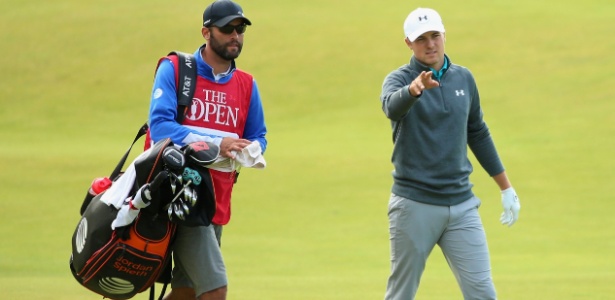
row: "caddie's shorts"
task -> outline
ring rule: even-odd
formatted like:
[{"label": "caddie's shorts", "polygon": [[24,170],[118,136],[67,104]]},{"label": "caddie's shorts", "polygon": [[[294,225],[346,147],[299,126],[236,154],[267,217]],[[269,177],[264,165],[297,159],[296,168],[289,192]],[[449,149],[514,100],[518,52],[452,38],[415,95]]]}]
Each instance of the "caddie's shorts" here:
[{"label": "caddie's shorts", "polygon": [[173,277],[171,284],[171,288],[189,287],[193,288],[197,296],[201,294],[228,285],[226,271],[220,248],[220,243],[222,231],[222,226],[216,225],[200,226],[193,227],[183,226],[179,226],[177,231],[173,248],[173,258],[174,262]]}]

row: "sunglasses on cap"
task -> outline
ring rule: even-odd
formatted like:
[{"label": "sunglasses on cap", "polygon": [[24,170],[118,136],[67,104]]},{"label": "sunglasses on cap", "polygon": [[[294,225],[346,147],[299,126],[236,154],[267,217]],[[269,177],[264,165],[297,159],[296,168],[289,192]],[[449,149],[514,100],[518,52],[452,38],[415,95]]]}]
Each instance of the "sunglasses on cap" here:
[{"label": "sunglasses on cap", "polygon": [[234,30],[235,32],[236,30],[237,34],[243,34],[246,30],[247,26],[246,24],[234,25],[227,24],[227,25],[219,27],[216,27],[220,30],[219,31],[225,34],[232,34]]}]

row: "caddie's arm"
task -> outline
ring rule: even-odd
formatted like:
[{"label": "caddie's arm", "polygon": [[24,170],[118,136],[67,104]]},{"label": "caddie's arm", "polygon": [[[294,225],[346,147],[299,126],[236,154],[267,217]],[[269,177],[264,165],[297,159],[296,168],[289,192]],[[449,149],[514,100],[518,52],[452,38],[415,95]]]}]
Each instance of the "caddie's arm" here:
[{"label": "caddie's arm", "polygon": [[149,114],[150,135],[154,143],[165,138],[170,138],[174,144],[181,146],[194,142],[201,141],[210,142],[220,146],[222,139],[221,137],[208,135],[188,128],[179,124],[176,120],[177,110],[177,99],[175,77],[175,68],[170,60],[164,59],[160,64],[156,73],[152,90]]},{"label": "caddie's arm", "polygon": [[264,112],[260,95],[257,84],[255,80],[253,80],[252,92],[250,102],[249,110],[247,116],[246,122],[244,127],[243,138],[252,141],[257,141],[260,145],[263,154],[265,152],[267,145],[267,141],[266,137],[267,129],[265,123]]}]

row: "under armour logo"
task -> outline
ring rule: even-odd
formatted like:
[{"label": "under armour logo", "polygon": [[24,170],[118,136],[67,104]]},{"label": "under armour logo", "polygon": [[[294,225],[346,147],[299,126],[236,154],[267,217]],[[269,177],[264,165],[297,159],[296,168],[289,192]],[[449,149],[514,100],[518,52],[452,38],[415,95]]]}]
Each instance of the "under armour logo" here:
[{"label": "under armour logo", "polygon": [[423,15],[425,16],[419,16],[418,18],[419,22],[424,22],[428,21],[428,19],[427,15]]},{"label": "under armour logo", "polygon": [[464,95],[464,90],[455,90],[456,96],[464,96],[465,94]]}]

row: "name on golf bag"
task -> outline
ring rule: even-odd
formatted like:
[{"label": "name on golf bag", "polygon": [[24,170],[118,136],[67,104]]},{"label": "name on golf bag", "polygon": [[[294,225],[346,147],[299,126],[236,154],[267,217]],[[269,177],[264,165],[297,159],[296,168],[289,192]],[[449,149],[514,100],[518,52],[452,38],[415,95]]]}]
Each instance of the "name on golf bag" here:
[{"label": "name on golf bag", "polygon": [[113,266],[119,272],[128,274],[134,276],[146,277],[151,275],[154,270],[154,266],[141,264],[142,263],[136,263],[130,260],[123,257],[118,257]]}]

